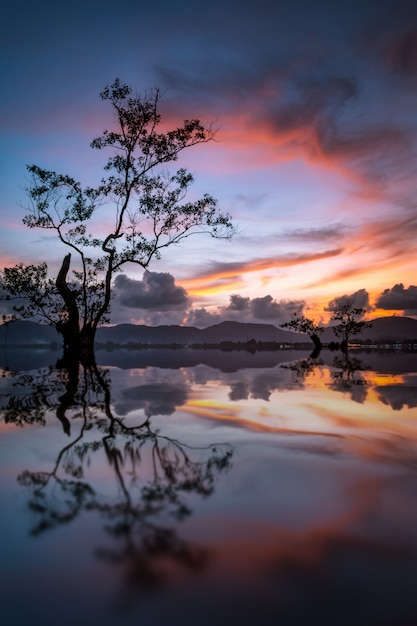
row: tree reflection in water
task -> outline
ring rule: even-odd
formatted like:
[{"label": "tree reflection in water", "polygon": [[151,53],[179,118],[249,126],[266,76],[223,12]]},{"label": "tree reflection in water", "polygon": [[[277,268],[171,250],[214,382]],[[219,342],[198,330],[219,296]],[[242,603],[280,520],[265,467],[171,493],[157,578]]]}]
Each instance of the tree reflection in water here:
[{"label": "tree reflection in water", "polygon": [[367,387],[368,382],[362,372],[371,368],[365,367],[359,358],[350,356],[347,352],[340,356],[335,356],[333,363],[333,369],[331,372],[332,382],[329,386],[330,389],[341,392],[350,392],[352,400],[361,404],[366,401],[367,393]]},{"label": "tree reflection in water", "polygon": [[281,367],[285,369],[291,370],[292,374],[293,382],[298,383],[301,388],[304,382],[314,371],[323,366],[323,361],[318,358],[319,351],[316,356],[315,351],[308,357],[303,359],[297,360],[287,364],[282,364]]},{"label": "tree reflection in water", "polygon": [[[350,392],[353,400],[361,403],[365,401],[367,394],[366,387],[368,383],[363,373],[364,370],[370,370],[368,366],[365,367],[359,358],[350,356],[348,353],[343,353],[342,356],[335,356],[333,360],[332,365],[329,369],[331,381],[328,386],[330,390],[341,392]],[[288,364],[281,364],[282,368],[288,369],[292,371],[293,382],[298,383],[301,388],[307,379],[317,370],[325,366],[324,361],[310,354],[310,357],[298,360]]]},{"label": "tree reflection in water", "polygon": [[[138,425],[126,424],[123,418],[114,414],[111,402],[111,387],[108,372],[97,367],[84,368],[74,363],[70,368],[62,366],[43,370],[34,375],[22,374],[15,383],[16,394],[10,396],[2,412],[5,421],[23,426],[29,424],[45,424],[45,414],[53,409],[68,436],[74,420],[82,420],[79,434],[71,442],[61,449],[51,470],[47,472],[23,471],[18,478],[19,483],[31,490],[29,505],[36,519],[31,532],[36,535],[72,521],[85,511],[96,511],[104,521],[104,527],[113,539],[114,547],[98,549],[98,556],[127,567],[129,580],[144,585],[155,585],[164,579],[162,563],[168,559],[194,569],[202,568],[207,557],[203,551],[180,538],[175,529],[170,526],[169,519],[181,520],[192,513],[188,501],[195,495],[206,497],[213,492],[217,475],[231,467],[233,450],[230,444],[209,445],[204,447],[191,446],[167,436],[152,428],[150,410],[145,411],[144,420]],[[95,488],[92,480],[85,477],[91,474],[91,466],[99,461],[103,453],[116,483],[116,495],[108,495],[109,478],[105,487]],[[155,394],[155,385],[151,391]]]}]

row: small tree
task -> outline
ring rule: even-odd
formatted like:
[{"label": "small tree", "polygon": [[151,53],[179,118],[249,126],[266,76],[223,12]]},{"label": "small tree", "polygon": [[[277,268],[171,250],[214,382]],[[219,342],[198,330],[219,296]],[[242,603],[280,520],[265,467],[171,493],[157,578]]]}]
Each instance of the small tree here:
[{"label": "small tree", "polygon": [[324,330],[321,326],[317,324],[312,320],[308,318],[303,315],[299,315],[298,313],[294,313],[291,320],[281,325],[282,328],[288,328],[296,332],[307,334],[313,342],[316,350],[318,351],[321,349],[322,345],[320,337]]},{"label": "small tree", "polygon": [[[182,126],[170,131],[160,132],[161,116],[159,112],[160,92],[156,90],[145,97],[134,94],[131,88],[117,80],[112,85],[106,87],[100,95],[102,100],[111,103],[117,125],[92,141],[91,147],[99,150],[109,148],[113,152],[104,167],[106,174],[98,186],[85,188],[73,178],[32,165],[27,167],[32,179],[27,191],[31,202],[28,213],[23,220],[26,226],[54,231],[58,239],[68,249],[55,280],[48,278],[46,263],[24,267],[21,263],[3,271],[2,285],[9,296],[19,300],[16,309],[22,317],[42,316],[63,335],[65,351],[85,362],[94,358],[94,341],[96,330],[109,313],[113,276],[130,262],[146,270],[152,259],[159,259],[163,249],[180,242],[196,232],[207,232],[216,238],[230,238],[234,231],[229,215],[218,212],[215,198],[207,194],[194,202],[183,201],[194,178],[185,168],[167,172],[167,164],[176,161],[180,152],[186,148],[213,140],[213,128],[203,126],[198,119],[186,120]],[[113,209],[112,224],[101,238],[94,229],[94,218],[102,215],[108,205]],[[71,255],[75,255],[76,266],[69,280]]]},{"label": "small tree", "polygon": [[351,302],[345,302],[335,306],[332,315],[330,319],[330,323],[337,322],[332,328],[335,336],[341,339],[341,344],[342,350],[347,350],[350,338],[359,335],[363,330],[372,326],[372,322],[359,319],[366,313],[366,309],[361,307],[354,307]]}]

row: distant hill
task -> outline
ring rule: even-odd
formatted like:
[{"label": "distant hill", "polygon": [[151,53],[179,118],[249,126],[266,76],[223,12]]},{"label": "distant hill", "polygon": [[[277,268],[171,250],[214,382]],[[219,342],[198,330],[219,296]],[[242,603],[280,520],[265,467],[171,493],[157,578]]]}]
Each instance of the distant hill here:
[{"label": "distant hill", "polygon": [[279,329],[272,325],[243,323],[228,321],[208,327],[204,329],[199,329],[195,327],[167,326],[152,327],[126,324],[113,327],[101,327],[97,333],[97,342],[102,343],[110,342],[124,344],[131,342],[149,344],[165,344],[176,343],[180,344],[203,343],[219,343],[223,341],[246,342],[252,339],[259,341],[271,341],[293,343],[294,341],[303,342],[308,341],[307,336]]},{"label": "distant hill", "polygon": [[417,320],[413,318],[396,316],[390,316],[392,317],[379,318],[375,319],[371,328],[366,330],[364,333],[364,337],[374,340],[400,341],[402,340],[413,339],[417,340]]},{"label": "distant hill", "polygon": [[[219,343],[223,341],[246,342],[252,339],[259,341],[273,341],[285,343],[305,342],[309,339],[304,335],[282,330],[272,325],[231,322],[227,321],[204,329],[193,327],[170,325],[153,327],[142,325],[123,324],[110,327],[100,327],[97,332],[96,341],[101,344],[111,343],[124,345],[129,343],[154,344],[168,345],[174,343],[184,345],[195,343]],[[7,329],[4,325],[0,326],[0,344],[16,345],[45,344],[56,342],[61,343],[62,339],[53,327],[28,321],[16,321],[9,324]]]},{"label": "distant hill", "polygon": [[111,327],[102,327],[98,329],[96,337],[97,342],[102,343],[111,342],[121,344],[133,343],[152,344],[166,344],[177,343],[186,344],[199,341],[200,334],[200,330],[194,327],[190,327],[172,326],[166,325],[154,327],[143,325],[123,324]]},{"label": "distant hill", "polygon": [[[101,344],[111,343],[124,345],[130,343],[170,345],[174,343],[184,345],[195,343],[204,344],[210,344],[228,341],[244,343],[251,340],[259,341],[285,343],[304,343],[309,342],[309,338],[305,335],[280,329],[270,324],[257,324],[227,321],[202,329],[183,326],[161,326],[153,327],[142,325],[123,324],[111,327],[102,327],[97,332],[97,342]],[[61,343],[62,339],[53,327],[28,321],[15,321],[6,326],[0,325],[0,345],[30,345],[49,344],[55,342]],[[400,342],[406,340],[417,340],[417,320],[412,318],[396,316],[382,318],[378,318],[373,321],[373,326],[362,333],[360,337],[361,341]],[[322,341],[326,343],[336,340],[331,328],[327,328],[323,334]]]},{"label": "distant hill", "polygon": [[270,324],[243,323],[230,321],[224,321],[224,322],[214,325],[200,331],[202,339],[200,341],[215,343],[222,341],[246,342],[252,339],[259,341],[271,341],[291,343],[295,341],[308,341],[307,337],[298,333],[282,330]]},{"label": "distant hill", "polygon": [[243,323],[230,321],[224,321],[224,322],[214,325],[200,331],[200,340],[209,343],[217,343],[221,341],[246,342],[253,339],[257,341],[272,341],[286,343],[290,343],[294,342],[294,335],[297,341],[306,341],[306,336],[280,329],[270,324]]},{"label": "distant hill", "polygon": [[[391,316],[389,317],[379,318],[373,319],[371,327],[364,330],[357,339],[361,341],[372,340],[370,341],[392,343],[415,339],[417,342],[417,320],[413,318],[397,316]],[[322,341],[325,343],[338,340],[329,326],[322,335]],[[351,341],[355,341],[354,336]]]},{"label": "distant hill", "polygon": [[29,321],[22,321],[18,320],[5,325],[0,325],[0,345],[4,345],[5,341],[9,345],[26,345],[49,344],[55,342],[62,343],[62,337],[56,332],[55,328],[47,325]]}]

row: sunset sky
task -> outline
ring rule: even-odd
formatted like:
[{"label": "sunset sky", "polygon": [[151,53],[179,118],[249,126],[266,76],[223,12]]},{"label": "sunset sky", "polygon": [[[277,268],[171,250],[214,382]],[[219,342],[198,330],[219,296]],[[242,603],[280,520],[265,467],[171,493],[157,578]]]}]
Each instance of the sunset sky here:
[{"label": "sunset sky", "polygon": [[179,161],[196,175],[192,195],[213,194],[222,210],[231,214],[240,231],[230,243],[199,236],[168,250],[161,261],[153,263],[147,276],[133,266],[117,277],[112,322],[183,323],[204,326],[226,319],[280,324],[295,309],[315,318],[327,320],[330,301],[354,293],[356,305],[369,307],[370,316],[401,314],[417,316],[417,8],[415,0],[259,0],[253,4],[235,0],[213,0],[208,4],[192,1],[75,0],[65,3],[23,1],[9,6],[2,18],[2,54],[0,234],[0,267],[45,260],[56,269],[65,253],[48,232],[28,230],[21,221],[25,213],[26,163],[72,175],[87,186],[100,183],[104,155],[91,150],[88,143],[110,125],[111,111],[99,98],[100,91],[117,77],[142,92],[158,86],[163,93],[162,113],[173,126],[195,116],[218,127],[217,141],[187,150]]}]

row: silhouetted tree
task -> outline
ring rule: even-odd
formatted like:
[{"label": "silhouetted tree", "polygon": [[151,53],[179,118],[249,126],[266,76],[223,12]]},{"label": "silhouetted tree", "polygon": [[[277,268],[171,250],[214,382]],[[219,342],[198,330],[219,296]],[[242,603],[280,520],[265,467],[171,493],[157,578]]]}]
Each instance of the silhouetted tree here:
[{"label": "silhouetted tree", "polygon": [[282,328],[288,328],[296,332],[307,334],[313,342],[315,347],[315,353],[317,356],[322,346],[320,337],[324,330],[321,326],[317,324],[312,320],[304,316],[297,313],[294,313],[291,320],[281,325]]},{"label": "silhouetted tree", "polygon": [[[32,179],[27,191],[31,202],[30,211],[23,219],[25,226],[51,230],[68,250],[55,280],[49,278],[46,264],[24,266],[20,264],[4,270],[2,278],[3,287],[11,298],[19,299],[14,309],[23,317],[42,316],[62,334],[66,352],[87,363],[94,361],[94,341],[96,330],[109,313],[113,276],[130,262],[146,269],[153,258],[159,258],[164,248],[178,243],[196,232],[206,232],[217,238],[230,238],[234,231],[229,215],[218,212],[215,198],[207,194],[195,201],[185,202],[185,197],[194,177],[185,169],[167,170],[167,165],[177,160],[180,152],[189,147],[214,139],[214,129],[202,125],[198,119],[186,120],[181,127],[160,133],[161,116],[159,112],[160,94],[158,90],[144,96],[136,95],[130,87],[116,79],[112,85],[105,88],[100,95],[102,100],[109,102],[115,115],[115,127],[93,140],[90,147],[100,150],[107,148],[113,151],[104,168],[106,174],[97,187],[84,187],[74,178],[32,165],[27,167]],[[100,237],[94,229],[96,218],[103,227],[108,204],[113,212],[107,233]],[[71,255],[75,255],[76,265],[70,280]]]},{"label": "silhouetted tree", "polygon": [[341,339],[341,347],[345,352],[348,348],[350,338],[359,335],[363,330],[372,326],[372,321],[366,321],[359,319],[366,313],[366,309],[361,307],[354,307],[350,301],[338,304],[334,309],[329,323],[337,322],[332,328],[335,336]]}]

